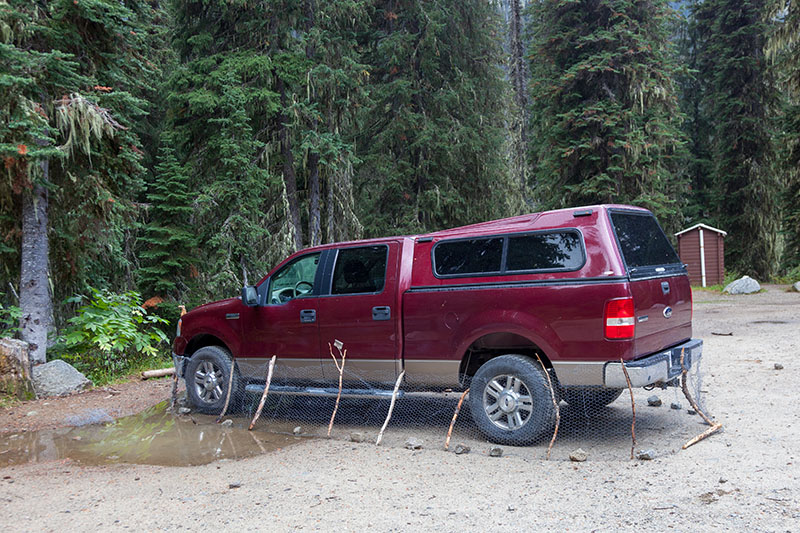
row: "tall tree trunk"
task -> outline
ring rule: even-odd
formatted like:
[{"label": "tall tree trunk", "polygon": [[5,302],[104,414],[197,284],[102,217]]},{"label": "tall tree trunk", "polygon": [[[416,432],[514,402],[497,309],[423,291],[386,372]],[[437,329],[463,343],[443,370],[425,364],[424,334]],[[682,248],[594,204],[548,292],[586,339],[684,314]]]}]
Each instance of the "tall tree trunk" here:
[{"label": "tall tree trunk", "polygon": [[[32,191],[24,190],[22,194],[22,227],[20,305],[22,314],[20,322],[21,338],[30,345],[30,356],[31,364],[46,363],[47,336],[52,326],[52,302],[48,279],[48,191],[43,185],[34,185]],[[48,180],[49,162],[45,159],[41,164],[44,181]]]},{"label": "tall tree trunk", "polygon": [[286,123],[288,119],[283,111],[287,108],[288,103],[285,86],[283,80],[277,76],[277,87],[279,91],[282,111],[278,118],[279,122],[279,135],[283,158],[283,177],[285,185],[289,207],[295,251],[300,250],[303,246],[303,235],[298,197],[297,192],[297,184],[290,136]]},{"label": "tall tree trunk", "polygon": [[326,234],[326,242],[330,243],[335,242],[336,238],[335,223],[334,196],[334,189],[338,175],[338,172],[334,172],[326,181],[327,190],[326,193],[326,209],[327,213]]},{"label": "tall tree trunk", "polygon": [[[310,186],[309,236],[311,246],[315,246],[321,244],[321,223],[320,200],[319,165],[319,154],[315,152],[312,147],[309,152],[308,161],[308,166]],[[309,35],[315,24],[316,6],[315,0],[307,0],[306,5],[306,27]],[[313,63],[316,50],[312,40],[306,47],[306,55]],[[311,121],[311,131],[316,132],[318,127],[318,120],[314,117]],[[314,89],[312,88],[309,95],[312,102],[317,98]]]},{"label": "tall tree trunk", "polygon": [[319,162],[319,155],[314,152],[310,152],[308,159],[310,190],[309,232],[310,242],[311,247],[321,244],[321,226],[320,195]]},{"label": "tall tree trunk", "polygon": [[511,61],[510,68],[510,74],[513,87],[515,108],[512,120],[512,127],[514,131],[512,148],[514,163],[514,170],[518,175],[523,199],[527,199],[527,143],[528,105],[526,81],[527,77],[523,43],[522,39],[523,25],[520,0],[510,0],[511,8],[509,25]]}]

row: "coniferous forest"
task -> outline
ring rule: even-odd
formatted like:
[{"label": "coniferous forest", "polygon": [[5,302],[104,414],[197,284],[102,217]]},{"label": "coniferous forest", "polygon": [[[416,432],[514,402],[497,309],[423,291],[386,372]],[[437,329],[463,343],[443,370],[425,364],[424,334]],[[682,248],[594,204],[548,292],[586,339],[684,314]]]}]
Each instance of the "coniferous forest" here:
[{"label": "coniferous forest", "polygon": [[33,360],[44,361],[46,345],[68,324],[89,294],[106,301],[119,294],[156,305],[151,309],[174,323],[178,307],[234,295],[296,249],[322,243],[376,236],[417,233],[545,209],[599,203],[630,203],[652,209],[669,234],[699,222],[726,230],[726,270],[765,280],[800,277],[800,9],[796,0],[49,0],[0,0],[0,325],[31,343]]}]

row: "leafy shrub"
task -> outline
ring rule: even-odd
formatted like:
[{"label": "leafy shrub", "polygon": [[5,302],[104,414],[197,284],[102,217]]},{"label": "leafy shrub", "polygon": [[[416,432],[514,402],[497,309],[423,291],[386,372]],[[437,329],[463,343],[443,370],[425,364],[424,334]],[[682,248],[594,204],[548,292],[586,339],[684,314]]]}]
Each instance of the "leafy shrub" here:
[{"label": "leafy shrub", "polygon": [[[11,305],[4,305],[0,299],[0,337],[14,337],[19,331],[19,323],[21,316],[21,310],[19,307]],[[4,293],[0,293],[0,297],[2,297]]]},{"label": "leafy shrub", "polygon": [[92,288],[90,297],[79,295],[66,300],[71,303],[83,304],[77,311],[77,315],[68,320],[69,324],[63,331],[54,348],[59,357],[71,363],[96,383],[106,382],[146,363],[159,358],[159,345],[167,340],[167,335],[157,326],[168,323],[165,319],[150,314],[143,308],[140,294],[134,291],[117,294],[104,289],[100,290]]}]

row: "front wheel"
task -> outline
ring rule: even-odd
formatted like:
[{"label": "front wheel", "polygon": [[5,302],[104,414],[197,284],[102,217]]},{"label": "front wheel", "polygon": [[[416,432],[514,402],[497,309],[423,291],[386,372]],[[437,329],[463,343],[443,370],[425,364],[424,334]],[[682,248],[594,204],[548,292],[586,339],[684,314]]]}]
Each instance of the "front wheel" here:
[{"label": "front wheel", "polygon": [[231,403],[236,401],[240,381],[238,373],[232,364],[231,354],[226,349],[216,346],[207,346],[196,351],[188,362],[185,373],[187,395],[191,403],[197,411],[207,414],[216,414],[220,413],[225,403],[230,373],[233,368],[234,376],[231,393]]},{"label": "front wheel", "polygon": [[523,445],[528,444],[542,437],[552,429],[555,419],[555,409],[546,377],[535,361],[526,356],[510,354],[500,356],[492,359],[479,368],[471,382],[469,398],[469,403],[472,416],[481,432],[492,442],[511,445]]}]

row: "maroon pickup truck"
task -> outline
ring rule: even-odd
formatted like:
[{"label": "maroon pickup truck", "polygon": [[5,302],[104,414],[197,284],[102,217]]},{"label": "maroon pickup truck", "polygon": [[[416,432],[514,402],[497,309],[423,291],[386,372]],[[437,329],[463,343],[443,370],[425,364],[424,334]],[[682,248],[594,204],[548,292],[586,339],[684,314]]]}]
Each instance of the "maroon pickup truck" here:
[{"label": "maroon pickup truck", "polygon": [[469,406],[476,424],[491,441],[512,444],[529,443],[551,430],[555,415],[547,380],[536,355],[549,370],[561,399],[570,404],[601,406],[613,402],[627,385],[620,360],[624,360],[633,387],[673,384],[680,373],[680,356],[683,351],[687,368],[695,365],[702,353],[702,340],[692,339],[692,298],[687,272],[653,215],[645,209],[621,205],[602,205],[524,215],[417,236],[394,237],[324,245],[299,251],[280,263],[254,287],[244,287],[241,296],[200,306],[182,317],[174,344],[175,367],[186,380],[188,398],[199,411],[218,413],[224,403],[229,373],[234,370],[233,393],[263,388],[267,360],[277,354],[272,390],[289,394],[336,395],[339,374],[329,354],[329,344],[340,340],[347,350],[345,381],[346,395],[386,396],[402,370],[406,388],[434,390],[470,388]]}]

